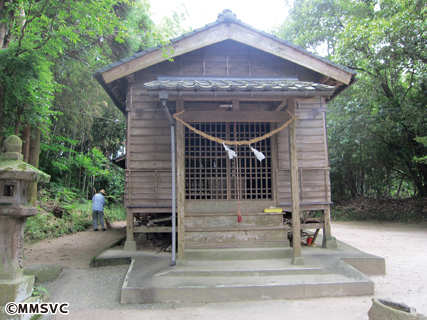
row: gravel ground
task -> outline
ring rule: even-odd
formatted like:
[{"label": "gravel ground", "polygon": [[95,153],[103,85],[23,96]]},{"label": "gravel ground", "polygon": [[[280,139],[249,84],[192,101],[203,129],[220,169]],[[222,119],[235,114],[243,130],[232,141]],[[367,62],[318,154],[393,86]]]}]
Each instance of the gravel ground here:
[{"label": "gravel ground", "polygon": [[[48,319],[154,319],[245,319],[326,319],[330,320],[357,319],[368,319],[367,313],[372,304],[371,296],[326,298],[297,300],[273,300],[195,304],[175,304],[171,303],[155,304],[121,305],[119,301],[121,288],[128,266],[120,266],[96,268],[88,268],[88,261],[74,261],[81,258],[71,258],[72,267],[66,267],[68,260],[61,260],[64,268],[62,273],[56,280],[42,284],[50,292],[52,302],[70,302],[70,314],[53,316]],[[372,222],[334,222],[332,226],[333,233],[338,239],[363,251],[386,258],[387,275],[371,277],[375,284],[375,298],[389,298],[395,302],[402,302],[417,309],[418,312],[427,315],[427,273],[423,270],[427,264],[427,255],[424,244],[427,243],[427,225]],[[79,241],[85,241],[89,247],[90,243],[85,237],[95,237],[93,230],[81,233]],[[52,257],[57,256],[53,250],[55,240],[50,240]],[[112,240],[118,235],[110,230]],[[73,236],[68,236],[66,243],[70,243]],[[79,250],[86,250],[83,244]],[[49,264],[48,260],[42,262]]]}]

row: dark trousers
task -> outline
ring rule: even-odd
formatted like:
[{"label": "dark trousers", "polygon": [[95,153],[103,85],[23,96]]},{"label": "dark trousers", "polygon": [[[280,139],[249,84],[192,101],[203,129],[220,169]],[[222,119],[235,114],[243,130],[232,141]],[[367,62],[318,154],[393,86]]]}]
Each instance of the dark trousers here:
[{"label": "dark trousers", "polygon": [[99,221],[102,227],[102,229],[105,229],[104,220],[104,212],[102,211],[93,210],[93,226],[94,230],[98,229],[98,219],[99,217]]}]

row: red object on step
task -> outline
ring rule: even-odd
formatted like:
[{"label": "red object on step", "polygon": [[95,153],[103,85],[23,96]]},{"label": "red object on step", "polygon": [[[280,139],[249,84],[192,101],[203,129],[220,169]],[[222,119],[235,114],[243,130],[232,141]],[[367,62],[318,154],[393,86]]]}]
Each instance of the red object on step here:
[{"label": "red object on step", "polygon": [[312,245],[312,242],[313,238],[312,237],[308,237],[306,241],[307,245]]},{"label": "red object on step", "polygon": [[242,222],[242,218],[241,214],[238,214],[238,222],[241,223]]}]

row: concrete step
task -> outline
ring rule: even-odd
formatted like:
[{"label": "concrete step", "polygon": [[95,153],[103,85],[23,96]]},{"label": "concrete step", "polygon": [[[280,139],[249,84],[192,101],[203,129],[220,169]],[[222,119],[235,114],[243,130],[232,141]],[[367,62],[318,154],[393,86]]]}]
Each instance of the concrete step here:
[{"label": "concrete step", "polygon": [[189,302],[214,302],[271,299],[291,299],[310,298],[330,296],[344,296],[373,295],[375,286],[371,280],[358,271],[336,257],[326,260],[315,256],[306,258],[306,266],[293,266],[290,259],[212,261],[188,261],[187,265],[182,267],[150,267],[157,271],[150,277],[145,277],[137,270],[142,270],[146,262],[142,259],[135,259],[130,268],[122,289],[121,303],[147,303],[184,301]]},{"label": "concrete step", "polygon": [[165,277],[235,277],[264,277],[277,276],[300,275],[313,275],[326,274],[327,271],[324,268],[308,266],[294,266],[291,264],[289,259],[276,259],[272,260],[253,260],[249,261],[245,260],[219,261],[188,261],[185,268],[174,268],[167,272],[158,274],[156,276]]}]

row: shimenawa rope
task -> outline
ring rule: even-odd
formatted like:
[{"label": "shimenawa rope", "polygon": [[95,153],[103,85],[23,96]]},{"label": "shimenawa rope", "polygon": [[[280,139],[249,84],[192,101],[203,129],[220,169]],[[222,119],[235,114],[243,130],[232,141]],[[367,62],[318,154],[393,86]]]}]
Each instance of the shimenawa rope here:
[{"label": "shimenawa rope", "polygon": [[289,120],[279,127],[265,135],[250,140],[234,141],[224,140],[207,134],[193,127],[178,117],[186,111],[182,109],[182,111],[173,115],[173,118],[188,128],[192,131],[202,136],[207,139],[214,141],[221,144],[223,143],[233,145],[247,145],[254,144],[258,142],[268,138],[279,132],[288,126],[292,122],[298,119],[298,118],[294,116],[291,112],[287,111],[291,118]]}]

